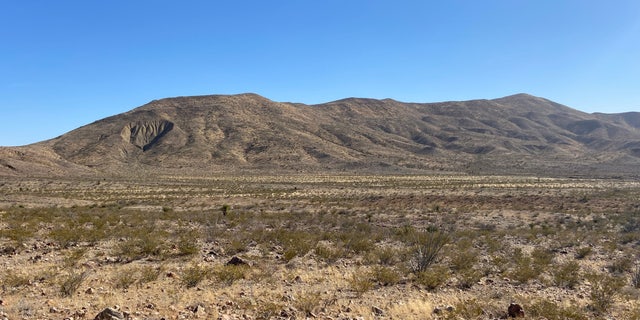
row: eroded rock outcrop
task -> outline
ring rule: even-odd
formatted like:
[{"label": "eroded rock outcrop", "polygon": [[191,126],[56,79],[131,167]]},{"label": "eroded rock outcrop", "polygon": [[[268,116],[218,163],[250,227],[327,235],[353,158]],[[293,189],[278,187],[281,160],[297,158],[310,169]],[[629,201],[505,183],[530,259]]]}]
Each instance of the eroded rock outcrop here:
[{"label": "eroded rock outcrop", "polygon": [[167,133],[173,129],[173,123],[166,120],[155,120],[151,121],[138,121],[127,125],[122,129],[121,134],[122,138],[126,141],[145,151],[151,147],[163,137]]}]

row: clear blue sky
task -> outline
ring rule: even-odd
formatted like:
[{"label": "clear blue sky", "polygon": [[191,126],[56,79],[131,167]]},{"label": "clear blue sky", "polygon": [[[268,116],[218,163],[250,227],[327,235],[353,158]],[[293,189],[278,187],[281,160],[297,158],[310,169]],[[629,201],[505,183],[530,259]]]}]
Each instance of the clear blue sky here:
[{"label": "clear blue sky", "polygon": [[426,102],[499,97],[522,92],[544,97],[586,112],[611,112],[640,111],[640,1],[542,0],[395,1],[361,0],[150,1],[136,0],[87,1],[7,0],[0,3],[0,145],[21,145],[51,138],[98,119],[126,111],[155,99],[173,96],[254,92],[276,101],[289,101],[313,104],[349,97],[393,98],[401,101]]}]

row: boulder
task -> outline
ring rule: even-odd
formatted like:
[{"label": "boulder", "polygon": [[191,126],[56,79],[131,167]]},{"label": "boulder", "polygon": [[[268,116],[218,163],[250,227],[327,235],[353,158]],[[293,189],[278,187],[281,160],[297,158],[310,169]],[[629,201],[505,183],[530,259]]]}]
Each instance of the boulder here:
[{"label": "boulder", "polygon": [[233,257],[233,258],[226,263],[226,265],[236,265],[234,266],[243,265],[248,265],[248,263],[244,260],[236,256]]},{"label": "boulder", "polygon": [[124,320],[125,318],[123,314],[111,308],[107,308],[97,314],[94,320]]},{"label": "boulder", "polygon": [[521,305],[515,303],[511,303],[508,308],[508,317],[513,318],[524,318],[525,316],[524,310]]}]

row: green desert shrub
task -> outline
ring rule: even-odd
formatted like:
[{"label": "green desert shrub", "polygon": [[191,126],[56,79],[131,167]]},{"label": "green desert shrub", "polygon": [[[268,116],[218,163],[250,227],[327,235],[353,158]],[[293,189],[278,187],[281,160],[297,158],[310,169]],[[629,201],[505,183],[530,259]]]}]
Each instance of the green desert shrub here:
[{"label": "green desert shrub", "polygon": [[457,281],[457,286],[462,289],[467,289],[478,283],[482,277],[482,273],[479,271],[472,268],[459,271],[456,275]]},{"label": "green desert shrub", "polygon": [[375,266],[371,269],[370,273],[370,277],[376,282],[384,286],[394,285],[400,281],[400,274],[394,269],[390,267],[384,266],[378,265],[380,266]]},{"label": "green desert shrub", "polygon": [[481,319],[487,316],[485,313],[485,309],[483,305],[475,299],[461,301],[455,304],[453,310],[447,314],[445,314],[445,319]]},{"label": "green desert shrub", "polygon": [[512,256],[512,260],[514,264],[511,270],[507,273],[508,277],[522,284],[524,284],[536,278],[543,272],[546,265],[546,258],[542,258],[539,256],[535,258],[525,254],[520,248],[515,248]]},{"label": "green desert shrub", "polygon": [[82,240],[82,227],[81,227],[74,223],[69,223],[71,224],[66,224],[54,229],[49,232],[49,237],[61,247],[63,248],[67,248],[78,243]]},{"label": "green desert shrub", "polygon": [[188,288],[196,287],[199,283],[207,278],[211,273],[211,269],[205,266],[198,264],[194,263],[182,270],[182,275],[181,280],[183,285]]},{"label": "green desert shrub", "polygon": [[127,289],[137,281],[136,276],[136,275],[133,269],[130,269],[125,271],[116,273],[111,280],[112,283],[115,289],[122,289],[126,290]]},{"label": "green desert shrub", "polygon": [[474,250],[469,248],[465,248],[467,249],[454,250],[450,257],[450,261],[451,269],[457,272],[462,272],[473,268],[476,263],[478,258],[478,253]]},{"label": "green desert shrub", "polygon": [[541,273],[545,271],[552,262],[554,257],[554,252],[546,248],[535,248],[531,254],[535,268]]},{"label": "green desert shrub", "polygon": [[376,263],[389,266],[394,264],[397,260],[401,253],[399,248],[395,248],[391,246],[386,246],[377,248],[371,252],[371,253],[374,258],[373,262]]},{"label": "green desert shrub", "polygon": [[607,264],[607,269],[612,273],[619,274],[623,274],[629,272],[630,272],[633,267],[633,260],[629,257],[623,256],[625,257],[620,257],[614,260],[608,265]]},{"label": "green desert shrub", "polygon": [[123,241],[117,244],[113,253],[123,260],[135,260],[151,256],[160,257],[166,250],[166,245],[165,241],[166,237],[166,233],[155,231],[148,232],[139,232],[131,235]]},{"label": "green desert shrub", "polygon": [[591,306],[593,310],[599,313],[604,313],[608,311],[613,304],[616,298],[624,285],[624,279],[622,278],[604,274],[588,274],[587,278],[591,284],[590,298],[591,302],[590,306]]},{"label": "green desert shrub", "polygon": [[564,288],[573,289],[579,282],[581,277],[580,274],[580,265],[575,261],[570,261],[562,264],[556,267],[552,273],[554,285]]},{"label": "green desert shrub", "polygon": [[576,259],[583,259],[590,255],[593,251],[592,247],[588,246],[584,246],[576,249],[576,253],[575,255]]},{"label": "green desert shrub", "polygon": [[194,255],[198,253],[200,249],[198,242],[200,235],[196,230],[192,230],[180,230],[179,233],[178,240],[176,245],[178,250],[179,255],[184,256],[190,256]]},{"label": "green desert shrub", "polygon": [[415,278],[415,282],[420,285],[424,286],[427,290],[434,291],[440,287],[448,281],[450,277],[450,272],[448,268],[444,266],[438,265],[433,265],[429,269],[416,273]]},{"label": "green desert shrub", "polygon": [[571,305],[563,306],[545,299],[542,300],[534,301],[527,307],[527,314],[536,319],[561,320],[586,320],[590,318],[583,309],[575,305]]},{"label": "green desert shrub", "polygon": [[69,251],[63,260],[63,266],[66,268],[71,268],[75,267],[78,263],[84,256],[88,250],[85,248],[77,248],[77,249]]}]

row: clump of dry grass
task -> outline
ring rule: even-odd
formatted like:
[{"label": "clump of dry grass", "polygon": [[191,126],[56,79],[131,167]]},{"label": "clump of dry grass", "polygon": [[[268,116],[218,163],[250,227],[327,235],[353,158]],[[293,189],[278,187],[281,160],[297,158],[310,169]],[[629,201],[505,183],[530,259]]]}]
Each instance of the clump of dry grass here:
[{"label": "clump of dry grass", "polygon": [[371,278],[369,274],[360,270],[356,270],[348,279],[348,283],[350,288],[355,292],[358,297],[362,296],[365,293],[373,289],[375,285]]},{"label": "clump of dry grass", "polygon": [[322,296],[320,292],[314,291],[308,292],[302,292],[297,295],[295,302],[296,308],[303,312],[305,316],[309,316],[314,313],[317,309],[321,307],[322,303]]},{"label": "clump of dry grass", "polygon": [[223,265],[225,266],[220,266],[211,271],[212,273],[217,280],[228,286],[239,280],[244,279],[249,275],[250,267],[246,265]]},{"label": "clump of dry grass", "polygon": [[181,281],[184,286],[188,288],[196,287],[198,284],[211,275],[212,271],[209,267],[201,265],[196,263],[192,263],[192,264],[184,269],[182,273]]},{"label": "clump of dry grass", "polygon": [[527,314],[536,318],[542,318],[552,320],[556,319],[560,320],[564,319],[569,320],[586,320],[590,318],[586,311],[582,308],[575,304],[563,305],[556,302],[553,302],[547,299],[539,299],[527,306]]},{"label": "clump of dry grass", "polygon": [[85,271],[86,272],[71,272],[67,274],[62,276],[59,281],[59,290],[60,294],[64,297],[71,297],[79,288],[84,281],[88,277],[89,273]]},{"label": "clump of dry grass", "polygon": [[16,270],[6,270],[0,275],[0,279],[2,279],[2,287],[4,291],[8,290],[17,289],[21,287],[26,286],[30,284],[32,280],[28,275],[23,273]]}]

